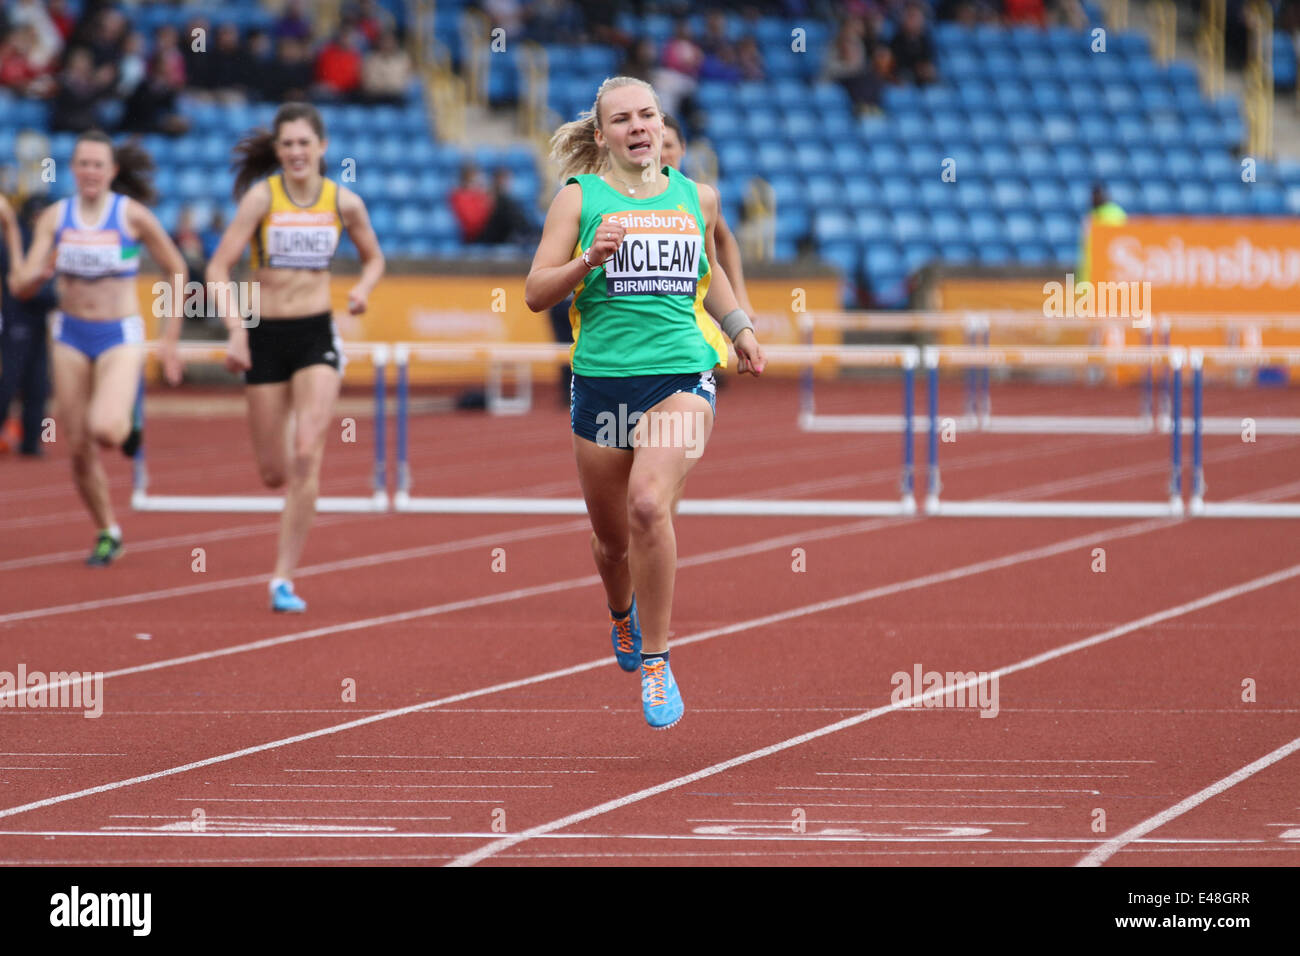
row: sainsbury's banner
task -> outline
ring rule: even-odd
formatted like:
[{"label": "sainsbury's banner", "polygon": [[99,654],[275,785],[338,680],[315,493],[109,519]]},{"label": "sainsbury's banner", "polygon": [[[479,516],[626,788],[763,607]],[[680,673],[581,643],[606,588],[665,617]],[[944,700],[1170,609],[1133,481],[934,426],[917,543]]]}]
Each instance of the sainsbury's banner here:
[{"label": "sainsbury's banner", "polygon": [[1123,225],[1092,225],[1090,234],[1093,281],[1150,281],[1153,313],[1300,312],[1300,218],[1204,218],[1132,217]]}]

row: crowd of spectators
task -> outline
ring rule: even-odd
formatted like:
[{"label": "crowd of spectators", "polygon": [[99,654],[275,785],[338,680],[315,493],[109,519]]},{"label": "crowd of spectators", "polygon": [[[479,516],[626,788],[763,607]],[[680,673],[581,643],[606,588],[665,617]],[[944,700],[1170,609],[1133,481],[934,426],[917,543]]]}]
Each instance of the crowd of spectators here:
[{"label": "crowd of spectators", "polygon": [[232,24],[197,16],[180,30],[171,25],[160,26],[149,36],[132,28],[124,13],[108,4],[85,2],[80,18],[73,17],[65,0],[18,0],[0,11],[0,87],[50,102],[53,130],[80,132],[95,126],[131,132],[185,133],[187,122],[177,109],[178,94],[229,101],[282,101],[299,98],[319,102],[404,103],[415,71],[410,57],[401,44],[392,15],[374,0],[350,0],[343,4],[337,30],[328,37],[317,37],[304,0],[289,0],[269,29],[242,32]]},{"label": "crowd of spectators", "polygon": [[489,189],[479,168],[474,163],[467,163],[461,168],[459,185],[448,193],[448,203],[460,226],[462,240],[467,244],[525,244],[536,241],[541,234],[535,217],[511,194],[511,173],[507,167],[500,167],[493,171],[492,185]]}]

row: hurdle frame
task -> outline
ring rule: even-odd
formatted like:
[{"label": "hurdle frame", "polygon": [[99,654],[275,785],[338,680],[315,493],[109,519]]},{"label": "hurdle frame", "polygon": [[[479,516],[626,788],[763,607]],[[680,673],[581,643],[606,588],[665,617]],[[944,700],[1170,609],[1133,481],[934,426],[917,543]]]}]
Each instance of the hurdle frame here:
[{"label": "hurdle frame", "polygon": [[[869,500],[682,499],[677,512],[684,515],[738,516],[908,516],[916,514],[913,449],[915,437],[914,401],[915,371],[920,361],[920,349],[915,346],[773,346],[764,350],[768,363],[806,364],[808,371],[820,360],[867,367],[894,366],[901,368],[903,387],[902,415],[888,416],[903,433],[903,450],[898,499]],[[396,343],[393,348],[397,397],[397,486],[393,499],[393,511],[407,513],[500,514],[587,514],[586,504],[582,498],[539,498],[452,496],[415,496],[409,457],[409,366],[412,361],[485,361],[489,363],[529,363],[568,357],[569,346],[540,343],[533,345],[494,344],[433,346],[416,343]]]},{"label": "hurdle frame", "polygon": [[[967,367],[964,427],[995,433],[1052,434],[1171,434],[1169,366],[1162,366],[1159,384],[1154,383],[1153,369],[1148,365],[1142,376],[1138,416],[1002,416],[991,414],[989,367]],[[956,312],[876,313],[809,312],[800,316],[800,330],[805,341],[811,343],[817,324],[845,331],[926,331],[962,329],[967,345],[990,347],[990,328],[1071,328],[1111,335],[1127,326],[1123,319],[1044,318],[1035,314],[1011,310],[967,311]],[[1160,314],[1142,328],[1142,348],[1170,347],[1172,330],[1224,332],[1233,347],[1256,348],[1264,330],[1300,331],[1300,315]],[[890,416],[815,414],[814,380],[806,376],[801,383],[799,426],[802,430],[835,433],[889,431]],[[1259,419],[1257,431],[1261,434],[1300,434],[1300,418]],[[1205,434],[1233,434],[1240,425],[1235,419],[1211,416],[1201,422]],[[1189,434],[1195,426],[1191,416],[1184,416],[1179,427]],[[923,416],[917,422],[919,428],[929,427]]]},{"label": "hurdle frame", "polygon": [[[927,488],[924,509],[926,515],[949,517],[1182,517],[1184,513],[1181,472],[1181,415],[1182,367],[1186,358],[1181,347],[1156,347],[1133,349],[1082,347],[1066,348],[926,346],[922,358],[927,377],[929,431]],[[1162,501],[1046,501],[1032,502],[1002,501],[992,498],[977,500],[945,501],[939,496],[942,486],[938,456],[940,419],[938,412],[939,366],[945,358],[958,365],[991,365],[996,356],[1003,363],[1009,356],[1021,364],[1059,365],[1082,364],[1149,364],[1163,360],[1171,369],[1170,384],[1172,408],[1171,471],[1168,500]]]},{"label": "hurdle frame", "polygon": [[[344,355],[370,358],[374,371],[375,422],[374,427],[374,465],[372,473],[372,493],[367,496],[322,496],[317,498],[316,511],[324,513],[382,513],[390,510],[386,469],[386,373],[391,349],[387,343],[360,343],[343,346]],[[143,443],[133,463],[133,485],[131,505],[134,510],[160,512],[276,513],[283,510],[284,495],[161,495],[149,493],[149,478]],[[178,347],[182,356],[205,357],[224,352],[224,343],[181,342]],[[156,352],[159,342],[146,343],[148,352]],[[143,406],[143,379],[137,400]]]},{"label": "hurdle frame", "polygon": [[[1300,502],[1205,501],[1208,486],[1205,479],[1202,440],[1206,430],[1203,426],[1203,394],[1204,366],[1207,359],[1215,363],[1240,367],[1272,365],[1279,362],[1289,366],[1300,366],[1300,349],[1263,347],[1251,349],[1229,348],[1196,348],[1190,350],[1188,358],[1192,376],[1194,430],[1192,438],[1192,482],[1189,501],[1189,513],[1197,517],[1218,518],[1300,518]],[[1291,421],[1287,419],[1254,419],[1256,434],[1299,434],[1294,429],[1279,430],[1275,423]],[[1235,427],[1219,434],[1240,432],[1242,420],[1224,417],[1222,421],[1233,422]],[[1275,425],[1274,429],[1266,432],[1260,425],[1272,421]]]}]

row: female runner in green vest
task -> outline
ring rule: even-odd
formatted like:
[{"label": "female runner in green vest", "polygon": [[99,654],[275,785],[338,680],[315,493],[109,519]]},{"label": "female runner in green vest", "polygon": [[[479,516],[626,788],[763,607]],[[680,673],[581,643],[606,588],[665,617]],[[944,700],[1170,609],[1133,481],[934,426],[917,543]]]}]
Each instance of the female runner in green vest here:
[{"label": "female runner in green vest", "polygon": [[664,113],[650,84],[622,75],[603,81],[592,110],[556,131],[551,144],[566,183],[552,203],[524,291],[529,309],[541,312],[574,293],[569,317],[573,326],[571,420],[579,477],[593,529],[592,550],[611,607],[611,638],[620,667],[641,673],[643,713],[651,727],[665,729],[680,720],[684,706],[669,664],[668,635],[677,557],[672,513],[689,472],[702,453],[713,425],[716,387],[712,369],[727,364],[727,343],[709,315],[715,316],[735,344],[740,372],[762,373],[763,351],[723,272],[715,267],[714,230],[721,206],[717,192],[660,165]]}]

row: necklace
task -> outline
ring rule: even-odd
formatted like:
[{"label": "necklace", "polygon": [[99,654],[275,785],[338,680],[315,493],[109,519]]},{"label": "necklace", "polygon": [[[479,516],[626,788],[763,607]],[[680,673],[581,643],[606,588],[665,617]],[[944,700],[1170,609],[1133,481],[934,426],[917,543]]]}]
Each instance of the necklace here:
[{"label": "necklace", "polygon": [[[617,180],[622,185],[626,187],[629,194],[633,194],[638,187],[637,185],[633,185],[629,186],[627,182],[614,175],[612,167],[608,172],[609,175]],[[644,181],[638,185],[642,186],[650,184]]]}]

